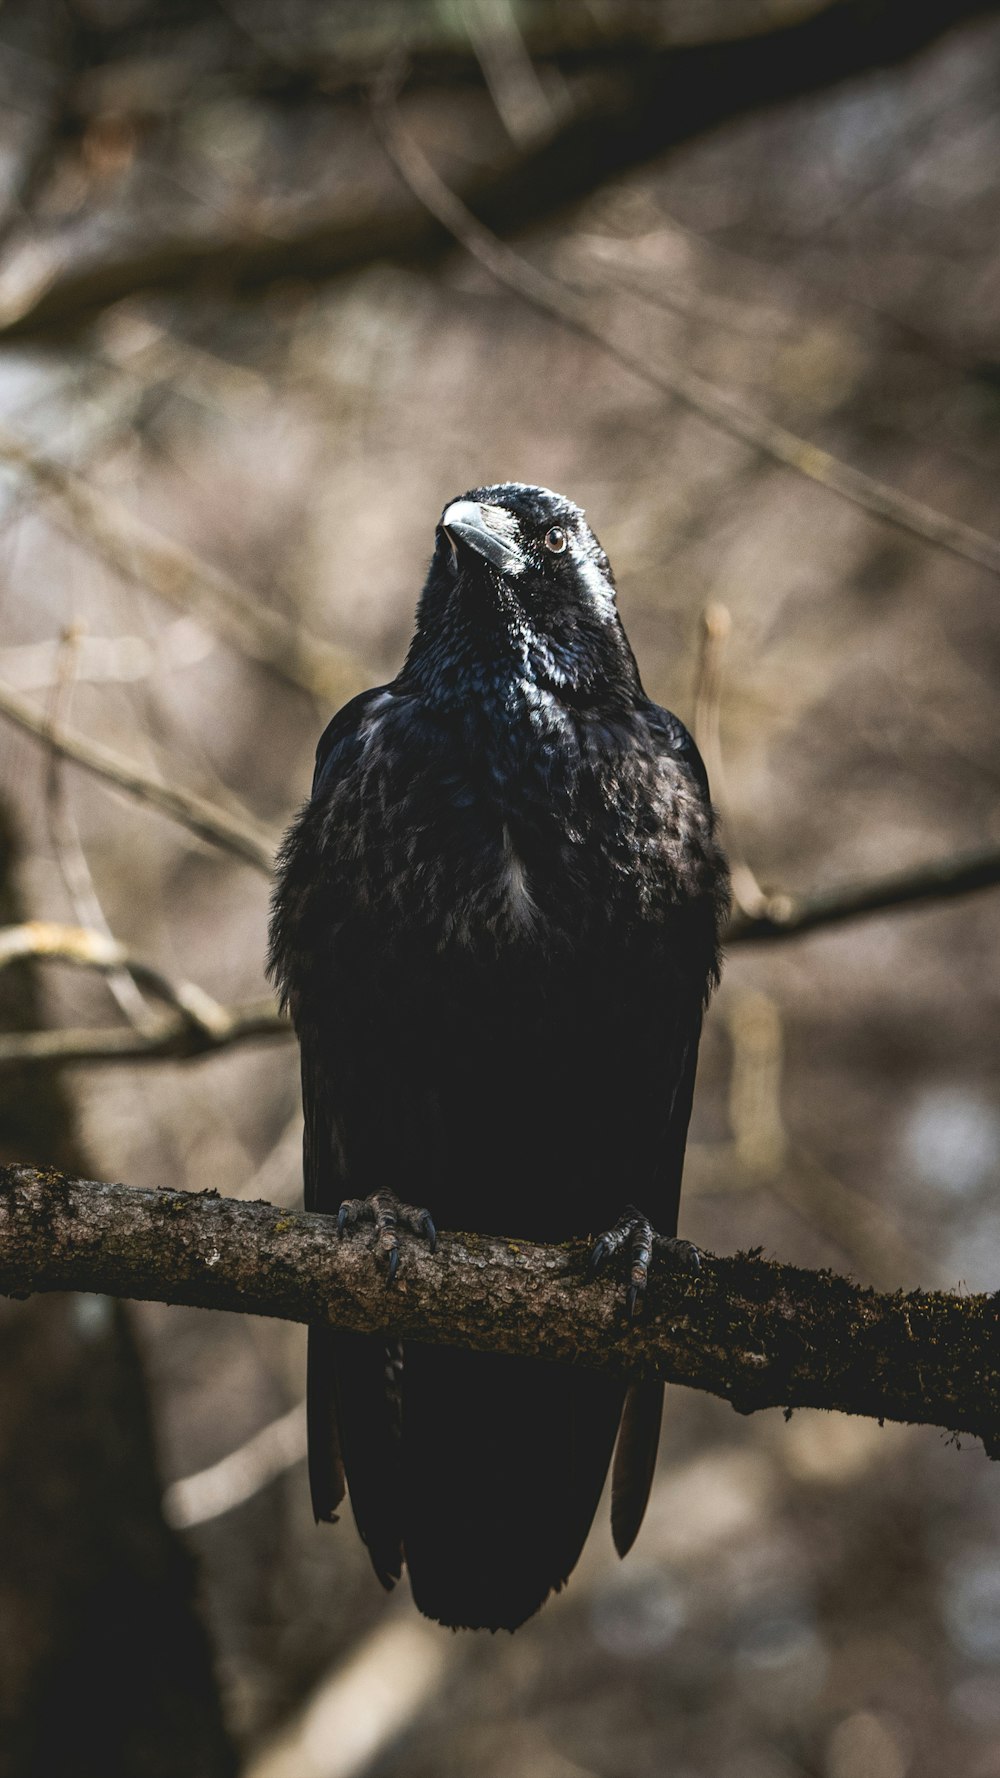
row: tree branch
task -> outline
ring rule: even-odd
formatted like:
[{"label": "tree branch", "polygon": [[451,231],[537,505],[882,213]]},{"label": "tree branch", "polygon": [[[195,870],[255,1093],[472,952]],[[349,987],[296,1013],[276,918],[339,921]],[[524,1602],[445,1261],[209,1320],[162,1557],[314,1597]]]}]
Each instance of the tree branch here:
[{"label": "tree branch", "polygon": [[106,977],[125,970],[138,986],[143,987],[170,1006],[196,1036],[212,1042],[228,1033],[231,1016],[213,997],[194,983],[170,981],[157,967],[130,952],[110,934],[96,929],[44,921],[32,921],[0,928],[0,971],[13,962],[26,959],[56,959],[96,971]]},{"label": "tree branch", "polygon": [[139,802],[178,823],[203,840],[217,846],[268,875],[271,871],[276,840],[249,816],[240,818],[199,796],[162,783],[131,760],[96,741],[52,723],[44,711],[0,681],[0,716],[6,717],[61,758],[65,758]]},{"label": "tree branch", "polygon": [[848,883],[797,896],[780,893],[766,895],[760,912],[735,915],[726,934],[726,944],[790,938],[827,926],[918,903],[946,900],[1000,884],[1000,846],[992,845],[971,852],[951,856],[863,882]]},{"label": "tree branch", "polygon": [[55,1171],[0,1166],[0,1291],[9,1295],[72,1289],[317,1323],[580,1365],[635,1377],[653,1376],[717,1394],[743,1413],[770,1406],[827,1408],[870,1417],[931,1425],[980,1437],[992,1455],[1000,1452],[999,1294],[961,1297],[940,1292],[882,1295],[826,1272],[809,1272],[749,1255],[705,1259],[700,1274],[679,1273],[663,1261],[653,1269],[645,1314],[638,1324],[624,1321],[622,1283],[588,1276],[586,1240],[555,1247],[483,1235],[443,1235],[436,1255],[409,1241],[396,1284],[389,1290],[364,1237],[338,1241],[335,1220],[207,1194],[144,1190],[74,1179]]},{"label": "tree branch", "polygon": [[[463,194],[494,228],[520,228],[595,189],[599,184],[735,116],[817,90],[874,67],[895,66],[962,21],[994,10],[994,0],[881,0],[814,0],[811,4],[740,8],[736,25],[732,4],[716,8],[716,27],[705,31],[700,7],[683,6],[678,16],[658,5],[608,9],[608,28],[598,8],[553,8],[554,30],[524,22],[530,53],[556,59],[556,72],[579,87],[554,133],[521,152],[503,152],[484,129],[485,147],[477,154],[476,129],[464,128],[460,159],[469,167]],[[159,290],[203,297],[206,291],[253,293],[287,278],[327,279],[374,261],[424,255],[447,246],[447,231],[413,199],[367,187],[363,203],[351,191],[318,209],[273,212],[266,227],[233,229],[225,220],[156,234],[87,252],[57,239],[42,268],[10,266],[0,286],[0,340],[45,339],[76,328],[122,298]],[[383,37],[366,35],[360,56],[346,43],[326,57],[319,84],[326,93],[358,87],[384,64]],[[472,46],[452,36],[451,50],[432,52],[427,78],[448,79],[470,66]],[[272,86],[295,80],[295,68],[274,59]],[[420,32],[400,38],[395,26],[391,44],[421,52]]]},{"label": "tree branch", "polygon": [[46,1068],[73,1063],[128,1063],[194,1059],[249,1042],[276,1038],[290,1040],[293,1028],[269,998],[230,1006],[216,1005],[217,1015],[211,1024],[194,1021],[183,1012],[175,1012],[140,1029],[128,1026],[50,1029],[0,1035],[0,1068],[35,1066]]}]

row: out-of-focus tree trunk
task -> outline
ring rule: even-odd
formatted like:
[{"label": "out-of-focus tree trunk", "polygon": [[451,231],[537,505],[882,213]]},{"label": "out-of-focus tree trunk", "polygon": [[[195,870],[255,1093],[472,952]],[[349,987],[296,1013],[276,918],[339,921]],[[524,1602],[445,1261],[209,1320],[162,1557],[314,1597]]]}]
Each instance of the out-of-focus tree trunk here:
[{"label": "out-of-focus tree trunk", "polygon": [[[236,1771],[235,1757],[223,1726],[208,1641],[195,1611],[193,1566],[161,1518],[157,1472],[140,1366],[124,1312],[106,1299],[68,1296],[0,1304],[0,1778],[213,1778]],[[57,1076],[37,1071],[30,1077],[5,1074],[0,1085],[0,1158],[31,1155],[41,1163],[81,1166],[71,1106]],[[37,1029],[40,1010],[33,968],[18,963],[0,979],[0,1026]],[[14,835],[0,805],[0,922],[18,918]]]}]

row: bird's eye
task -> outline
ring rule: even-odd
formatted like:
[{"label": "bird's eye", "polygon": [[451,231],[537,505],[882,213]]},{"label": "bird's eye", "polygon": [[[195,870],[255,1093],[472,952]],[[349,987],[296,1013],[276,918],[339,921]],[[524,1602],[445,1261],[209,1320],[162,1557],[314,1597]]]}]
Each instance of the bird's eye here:
[{"label": "bird's eye", "polygon": [[565,552],[568,541],[565,531],[557,526],[553,526],[547,532],[544,539],[545,547],[554,554],[560,554]]}]

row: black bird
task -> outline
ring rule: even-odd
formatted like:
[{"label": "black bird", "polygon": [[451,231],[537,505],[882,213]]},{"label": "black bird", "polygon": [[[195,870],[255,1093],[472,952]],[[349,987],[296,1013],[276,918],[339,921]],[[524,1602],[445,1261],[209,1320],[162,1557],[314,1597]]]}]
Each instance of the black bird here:
[{"label": "black bird", "polygon": [[[594,1260],[622,1259],[634,1311],[654,1241],[650,1222],[674,1236],[703,1009],[716,979],[729,888],[702,761],[682,722],[647,699],[618,615],[610,563],[578,507],[544,488],[508,483],[475,489],[444,510],[405,665],[393,683],[357,696],[335,716],[319,742],[312,794],[282,845],[271,923],[270,968],[293,1017],[301,1048],[306,1208],[339,1213],[341,1230],[369,1221],[392,1280],[402,1227],[435,1245],[435,1224],[549,1241],[602,1229]],[[418,1608],[447,1625],[515,1629],[568,1577],[585,1542],[618,1436],[612,1495],[613,1540],[624,1555],[638,1532],[653,1475],[663,1390],[565,1366],[313,1328],[308,1351],[309,1470],[316,1520],[333,1520],[346,1489],[378,1578],[391,1588],[406,1563]]]}]

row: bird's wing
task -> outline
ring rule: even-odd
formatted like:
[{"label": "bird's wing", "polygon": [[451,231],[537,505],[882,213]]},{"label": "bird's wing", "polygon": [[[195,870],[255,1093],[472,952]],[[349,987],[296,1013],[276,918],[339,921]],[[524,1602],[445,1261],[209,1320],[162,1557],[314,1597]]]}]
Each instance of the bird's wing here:
[{"label": "bird's wing", "polygon": [[[623,1558],[634,1543],[645,1513],[655,1471],[663,1404],[663,1385],[655,1381],[642,1381],[629,1385],[613,1461],[611,1517],[615,1548]],[[676,1059],[673,1079],[664,1083],[668,1096],[668,1113],[657,1159],[654,1218],[661,1234],[675,1235],[685,1149],[693,1097],[701,1022],[701,1006],[699,1001],[689,1010],[690,1028],[679,1038],[673,1052]]]},{"label": "bird's wing", "polygon": [[710,801],[710,789],[706,768],[694,739],[682,721],[672,712],[649,701],[646,707],[646,718],[653,739],[660,744],[664,753],[678,760],[689,772],[706,802]]},{"label": "bird's wing", "polygon": [[[308,1338],[307,1403],[309,1479],[316,1521],[334,1522],[345,1493],[345,1471],[349,1478],[352,1511],[379,1578],[388,1588],[399,1578],[402,1562],[401,1515],[399,1497],[399,1420],[398,1379],[393,1351],[383,1338],[312,1325]],[[330,1084],[324,1060],[313,1040],[302,1041],[302,1081],[305,1122],[304,1159],[306,1209],[332,1212],[346,1190],[335,1121],[330,1114]]]},{"label": "bird's wing", "polygon": [[354,762],[363,743],[366,720],[377,707],[393,696],[387,685],[370,689],[357,695],[337,711],[323,732],[317,744],[311,794],[314,799],[321,790],[332,787],[339,775]]},{"label": "bird's wing", "polygon": [[[645,1513],[655,1471],[663,1406],[663,1385],[644,1380],[628,1387],[613,1463],[611,1516],[613,1540],[618,1554],[623,1557],[633,1545]],[[669,1096],[668,1115],[657,1161],[657,1210],[663,1234],[675,1234],[685,1150],[693,1098],[702,1015],[700,996],[688,1009],[677,1007],[678,1031],[671,1049],[674,1060],[672,1080],[666,1083]],[[667,756],[683,765],[707,804],[710,796],[707,773],[695,741],[679,718],[669,711],[651,704],[648,714],[650,730]]]},{"label": "bird's wing", "polygon": [[[345,1469],[350,1477],[351,1507],[379,1578],[390,1587],[400,1575],[402,1561],[398,1480],[398,1388],[394,1387],[393,1354],[382,1338],[315,1326],[309,1332],[307,1382],[309,1473],[313,1509],[317,1520],[334,1521],[345,1493]],[[333,1081],[331,1063],[316,1033],[305,1027],[299,1031],[304,1119],[304,1197],[306,1210],[331,1214],[350,1190],[349,1172],[344,1159],[334,1095],[350,1090],[347,1081]],[[375,704],[389,694],[381,687],[352,700],[330,722],[317,747],[312,796],[329,792],[357,758],[366,720]]]}]

